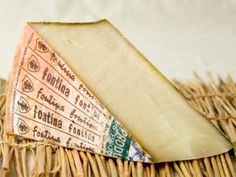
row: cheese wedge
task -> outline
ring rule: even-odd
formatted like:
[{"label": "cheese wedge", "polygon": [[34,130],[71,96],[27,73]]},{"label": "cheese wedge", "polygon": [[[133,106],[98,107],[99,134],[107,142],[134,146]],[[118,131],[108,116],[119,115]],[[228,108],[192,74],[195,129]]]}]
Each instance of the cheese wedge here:
[{"label": "cheese wedge", "polygon": [[232,147],[228,140],[206,119],[200,114],[191,108],[185,100],[164,76],[137,50],[106,20],[102,20],[94,23],[48,23],[34,22],[29,24],[48,45],[55,51],[86,85],[91,91],[102,103],[134,137],[151,156],[157,162],[192,159],[201,158],[218,154],[228,151]]}]

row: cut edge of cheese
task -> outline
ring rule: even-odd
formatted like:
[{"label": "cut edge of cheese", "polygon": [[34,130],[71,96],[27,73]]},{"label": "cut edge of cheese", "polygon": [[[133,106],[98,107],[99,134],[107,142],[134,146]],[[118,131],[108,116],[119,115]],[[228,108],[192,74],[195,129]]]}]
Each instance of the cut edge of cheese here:
[{"label": "cut edge of cheese", "polygon": [[233,147],[226,138],[207,120],[201,115],[191,108],[186,101],[152,63],[147,60],[126,38],[106,20],[101,20],[96,22],[80,23],[61,23],[39,22],[32,22],[28,23],[41,37],[68,65],[102,103],[135,138],[154,159],[159,162],[194,159],[220,154],[226,152]]}]

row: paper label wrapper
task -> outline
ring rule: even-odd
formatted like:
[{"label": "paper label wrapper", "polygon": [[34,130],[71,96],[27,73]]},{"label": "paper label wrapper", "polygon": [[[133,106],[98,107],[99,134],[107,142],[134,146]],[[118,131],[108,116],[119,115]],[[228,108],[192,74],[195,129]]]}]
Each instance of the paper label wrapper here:
[{"label": "paper label wrapper", "polygon": [[6,131],[10,134],[18,135],[22,137],[70,148],[74,148],[100,154],[107,156],[130,160],[146,162],[152,162],[150,155],[146,153],[138,143],[112,115],[90,91],[86,86],[72,71],[66,64],[31,27],[27,24],[24,29],[22,37],[15,56],[8,90]]}]

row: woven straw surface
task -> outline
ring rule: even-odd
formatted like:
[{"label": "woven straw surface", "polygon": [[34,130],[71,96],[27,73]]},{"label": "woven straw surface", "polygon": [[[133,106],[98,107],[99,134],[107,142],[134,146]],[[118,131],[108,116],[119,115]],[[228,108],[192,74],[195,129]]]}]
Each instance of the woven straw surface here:
[{"label": "woven straw surface", "polygon": [[[0,175],[5,177],[10,176],[14,173],[20,177],[26,177],[30,176],[35,177],[96,177],[154,177],[172,177],[176,176],[181,177],[232,177],[236,176],[235,170],[236,166],[233,165],[234,153],[226,153],[211,157],[195,160],[182,161],[156,164],[147,164],[125,161],[92,154],[85,152],[59,147],[56,146],[28,140],[13,136],[7,136],[4,130],[5,108],[6,95],[5,97],[6,82],[0,79],[0,157],[2,164]],[[185,97],[192,107],[203,114],[221,131],[228,137],[236,149],[236,133],[235,129],[236,125],[236,86],[230,76],[225,80],[219,79],[216,84],[208,74],[209,82],[203,82],[197,75],[195,80],[183,83],[178,81],[174,81],[176,87]]]}]

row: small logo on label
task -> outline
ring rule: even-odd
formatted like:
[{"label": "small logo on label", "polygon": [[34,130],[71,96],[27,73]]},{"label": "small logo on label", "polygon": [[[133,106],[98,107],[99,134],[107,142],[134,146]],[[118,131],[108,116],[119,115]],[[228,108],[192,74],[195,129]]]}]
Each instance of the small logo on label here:
[{"label": "small logo on label", "polygon": [[58,59],[55,53],[53,52],[51,55],[51,59],[50,60],[54,62],[58,62]]},{"label": "small logo on label", "polygon": [[17,124],[19,134],[24,134],[28,133],[29,129],[28,125],[25,123],[25,121],[19,118]]},{"label": "small logo on label", "polygon": [[18,102],[17,102],[19,109],[20,112],[22,113],[26,113],[30,111],[31,109],[29,105],[29,104],[26,99],[21,96]]},{"label": "small logo on label", "polygon": [[34,90],[33,84],[30,78],[26,75],[25,75],[24,79],[22,81],[22,90],[25,92],[30,92]]},{"label": "small logo on label", "polygon": [[36,50],[37,50],[42,53],[47,53],[49,50],[45,43],[40,39],[38,39],[40,38],[36,39]]},{"label": "small logo on label", "polygon": [[28,60],[28,70],[32,72],[38,72],[40,69],[40,65],[37,59],[33,54]]}]

